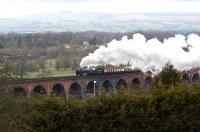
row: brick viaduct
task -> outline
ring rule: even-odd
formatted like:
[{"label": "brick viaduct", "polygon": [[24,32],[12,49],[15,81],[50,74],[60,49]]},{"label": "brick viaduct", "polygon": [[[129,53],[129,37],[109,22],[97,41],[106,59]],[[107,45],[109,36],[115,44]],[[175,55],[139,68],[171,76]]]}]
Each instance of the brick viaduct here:
[{"label": "brick viaduct", "polygon": [[[7,82],[6,86],[9,90],[11,92],[17,95],[24,96],[28,96],[34,94],[39,95],[48,94],[52,94],[56,96],[63,97],[70,97],[81,98],[93,95],[98,95],[99,91],[103,90],[107,93],[111,93],[114,91],[125,88],[132,89],[142,88],[147,89],[149,88],[152,82],[153,78],[151,73],[125,73],[121,74],[104,75],[90,76],[84,76],[78,77],[80,76],[63,77],[53,78],[33,79],[13,80]],[[195,83],[199,83],[200,81],[200,69],[193,69],[186,71],[182,71],[182,79],[189,83],[190,84]],[[96,81],[96,83],[93,82]]]}]

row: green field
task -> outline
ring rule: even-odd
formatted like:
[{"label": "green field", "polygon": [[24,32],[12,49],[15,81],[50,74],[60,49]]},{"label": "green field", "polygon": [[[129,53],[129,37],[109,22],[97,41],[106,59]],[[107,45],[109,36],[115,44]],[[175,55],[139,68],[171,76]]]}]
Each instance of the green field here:
[{"label": "green field", "polygon": [[[70,69],[61,69],[59,70],[51,70],[47,72],[49,72],[48,75],[49,73],[48,77],[55,77],[70,76],[75,76],[76,74],[74,70]],[[28,72],[26,76],[26,78],[39,78],[39,74],[41,74],[41,72]]]}]

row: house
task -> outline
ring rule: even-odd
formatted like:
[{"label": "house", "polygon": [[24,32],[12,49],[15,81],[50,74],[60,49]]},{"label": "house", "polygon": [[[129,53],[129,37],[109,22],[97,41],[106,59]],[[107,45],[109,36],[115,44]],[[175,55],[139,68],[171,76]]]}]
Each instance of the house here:
[{"label": "house", "polygon": [[87,41],[83,41],[82,45],[83,43],[83,47],[89,47],[89,42]]},{"label": "house", "polygon": [[68,49],[70,48],[70,45],[66,43],[66,44],[63,45],[63,48]]},{"label": "house", "polygon": [[88,41],[83,41],[82,44],[81,49],[84,50],[88,49],[90,45]]}]

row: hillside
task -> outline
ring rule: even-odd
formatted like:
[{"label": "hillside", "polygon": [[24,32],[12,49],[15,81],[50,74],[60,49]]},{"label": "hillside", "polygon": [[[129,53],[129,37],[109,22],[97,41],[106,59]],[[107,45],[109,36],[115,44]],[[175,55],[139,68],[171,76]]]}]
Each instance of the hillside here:
[{"label": "hillside", "polygon": [[117,32],[128,32],[140,30],[149,30],[172,31],[200,31],[200,13],[157,13],[135,14],[107,14],[99,13],[77,12],[55,12],[57,13],[52,13],[36,15],[20,17],[12,18],[0,18],[0,32],[3,33],[16,32],[20,33],[35,32],[59,32],[70,31],[74,32],[85,31],[90,31]]}]

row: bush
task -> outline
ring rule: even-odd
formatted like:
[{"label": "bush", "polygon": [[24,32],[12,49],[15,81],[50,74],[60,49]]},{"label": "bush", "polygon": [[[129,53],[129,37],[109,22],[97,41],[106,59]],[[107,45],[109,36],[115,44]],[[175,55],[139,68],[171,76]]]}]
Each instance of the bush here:
[{"label": "bush", "polygon": [[[60,100],[50,99],[46,99],[35,101],[29,104],[25,112],[21,113],[21,119],[24,120],[23,129],[25,131],[48,131],[52,132],[57,131],[198,131],[200,128],[200,117],[199,113],[200,107],[200,93],[199,89],[190,89],[183,85],[184,86],[175,87],[171,88],[164,93],[160,95],[137,96],[135,95],[125,95],[118,93],[111,96],[101,96],[98,98],[93,98],[83,101],[71,101],[65,106]],[[17,104],[20,106],[21,104]]]}]

